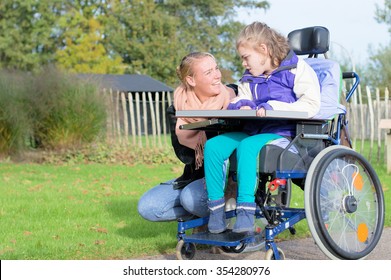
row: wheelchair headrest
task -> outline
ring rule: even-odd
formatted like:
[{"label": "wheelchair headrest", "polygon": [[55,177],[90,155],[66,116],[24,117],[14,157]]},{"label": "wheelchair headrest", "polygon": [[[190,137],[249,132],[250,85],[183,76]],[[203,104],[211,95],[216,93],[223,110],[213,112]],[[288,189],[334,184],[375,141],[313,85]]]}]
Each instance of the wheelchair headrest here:
[{"label": "wheelchair headrest", "polygon": [[320,26],[311,27],[295,30],[289,33],[288,36],[289,43],[293,51],[298,55],[309,55],[310,57],[315,56],[315,57],[319,54],[325,54],[329,49],[330,40],[329,37],[329,31],[327,28]]}]

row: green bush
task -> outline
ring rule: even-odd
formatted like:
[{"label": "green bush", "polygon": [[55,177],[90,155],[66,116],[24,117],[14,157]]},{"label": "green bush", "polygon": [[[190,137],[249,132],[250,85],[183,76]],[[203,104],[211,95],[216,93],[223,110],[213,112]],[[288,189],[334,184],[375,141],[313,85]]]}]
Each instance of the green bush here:
[{"label": "green bush", "polygon": [[76,149],[95,140],[104,133],[106,121],[106,103],[104,95],[100,91],[98,85],[86,82],[74,76],[63,73],[52,67],[48,67],[40,72],[35,74],[0,70],[0,156],[6,156],[21,152],[27,148],[41,148],[47,150]]},{"label": "green bush", "polygon": [[31,94],[28,95],[28,102],[32,110],[29,113],[32,123],[33,138],[36,147],[50,149],[76,148],[84,144],[93,142],[104,130],[106,122],[106,109],[104,97],[100,92],[98,86],[81,80],[74,76],[62,73],[53,67],[49,67],[35,76]]},{"label": "green bush", "polygon": [[29,130],[29,123],[26,113],[26,105],[23,101],[27,93],[27,87],[24,85],[29,83],[30,76],[19,72],[14,72],[0,71],[0,156],[8,155],[20,151],[24,146]]}]

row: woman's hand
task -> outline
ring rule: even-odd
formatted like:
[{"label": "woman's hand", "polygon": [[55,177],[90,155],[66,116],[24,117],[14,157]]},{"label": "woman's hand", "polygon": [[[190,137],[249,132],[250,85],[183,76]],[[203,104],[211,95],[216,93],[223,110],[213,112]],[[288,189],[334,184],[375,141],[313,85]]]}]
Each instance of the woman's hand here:
[{"label": "woman's hand", "polygon": [[256,115],[259,117],[265,117],[266,115],[266,111],[263,107],[258,110],[257,111]]}]

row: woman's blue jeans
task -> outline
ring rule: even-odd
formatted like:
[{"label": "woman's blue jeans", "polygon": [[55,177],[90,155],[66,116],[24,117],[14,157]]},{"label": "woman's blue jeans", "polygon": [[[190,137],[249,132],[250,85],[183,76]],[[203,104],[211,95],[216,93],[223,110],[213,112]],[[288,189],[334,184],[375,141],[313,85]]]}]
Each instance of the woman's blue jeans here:
[{"label": "woman's blue jeans", "polygon": [[209,215],[207,204],[207,196],[204,177],[191,183],[182,189],[174,189],[172,184],[175,179],[160,184],[147,191],[140,199],[138,205],[138,212],[144,219],[155,222],[160,221],[176,221],[178,218],[189,219],[195,216],[200,217],[204,217]]}]

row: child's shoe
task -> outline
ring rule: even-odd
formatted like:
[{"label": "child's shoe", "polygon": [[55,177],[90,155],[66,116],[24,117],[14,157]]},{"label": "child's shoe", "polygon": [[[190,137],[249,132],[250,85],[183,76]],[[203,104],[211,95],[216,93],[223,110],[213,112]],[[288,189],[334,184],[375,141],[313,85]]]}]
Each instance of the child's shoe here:
[{"label": "child's shoe", "polygon": [[237,214],[236,218],[236,222],[234,226],[232,231],[236,233],[249,232],[255,231],[254,230],[254,218],[256,207],[256,203],[253,203],[243,202],[241,203],[237,203],[236,214]]},{"label": "child's shoe", "polygon": [[207,202],[210,213],[208,225],[209,232],[214,233],[220,233],[224,232],[227,228],[226,222],[225,211],[225,199],[223,198],[221,199]]}]

